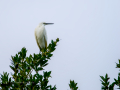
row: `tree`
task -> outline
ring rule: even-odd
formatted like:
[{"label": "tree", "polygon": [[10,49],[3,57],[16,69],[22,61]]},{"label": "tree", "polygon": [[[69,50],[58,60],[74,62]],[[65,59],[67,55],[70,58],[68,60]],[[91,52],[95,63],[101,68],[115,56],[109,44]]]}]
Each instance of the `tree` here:
[{"label": "tree", "polygon": [[[47,49],[42,49],[40,53],[39,54],[35,54],[35,52],[32,56],[31,54],[27,57],[26,55],[27,51],[25,47],[22,48],[20,52],[18,52],[15,56],[11,56],[11,58],[12,58],[10,67],[13,71],[12,77],[9,77],[9,73],[5,72],[3,72],[3,76],[1,73],[0,80],[0,86],[2,90],[6,90],[10,89],[15,90],[57,90],[56,85],[52,86],[53,85],[48,85],[49,79],[50,76],[51,78],[51,71],[43,71],[44,70],[44,67],[48,65],[48,60],[50,60],[50,56],[51,58],[53,54],[52,53],[56,48],[58,41],[59,43],[59,38],[57,38],[56,41],[53,41],[53,39],[49,45],[48,45]],[[43,72],[43,75],[39,74],[39,72],[41,72],[42,70]],[[32,73],[33,69],[35,72],[35,73],[33,76]],[[74,82],[71,81],[70,83],[73,83],[70,86],[74,85]],[[78,89],[73,89],[76,90]]]},{"label": "tree", "polygon": [[[0,77],[0,88],[3,90],[10,90],[8,89],[15,90],[57,90],[56,85],[52,86],[53,85],[48,85],[49,79],[51,76],[51,71],[44,71],[44,67],[48,65],[48,60],[53,56],[52,52],[56,49],[57,43],[59,42],[59,38],[57,38],[56,41],[51,40],[51,42],[48,46],[47,49],[42,49],[40,53],[39,54],[35,54],[35,52],[32,56],[31,54],[27,57],[26,55],[27,51],[25,47],[22,48],[20,52],[18,52],[15,56],[11,56],[11,63],[10,68],[13,70],[12,77],[9,77],[9,73],[5,72],[2,73]],[[120,76],[120,72],[118,73],[118,77],[116,80],[114,77],[114,82],[110,84],[108,74],[105,75],[105,78],[104,76],[100,76],[101,80],[100,80],[102,85],[101,89],[104,90],[114,90],[114,86],[117,85],[119,88],[117,89],[120,89]],[[70,82],[69,86],[71,90],[78,90],[77,84],[74,80],[70,80]],[[116,68],[120,68],[120,59],[118,64],[117,62],[116,64]],[[39,72],[41,72],[43,71],[43,75],[39,74]],[[33,76],[32,73],[34,70],[35,72],[35,74]]]}]

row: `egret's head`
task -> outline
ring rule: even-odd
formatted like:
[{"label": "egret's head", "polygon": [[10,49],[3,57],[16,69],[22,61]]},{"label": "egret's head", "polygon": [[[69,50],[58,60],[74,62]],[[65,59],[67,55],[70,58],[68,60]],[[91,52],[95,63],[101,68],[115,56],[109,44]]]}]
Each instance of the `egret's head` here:
[{"label": "egret's head", "polygon": [[46,25],[51,25],[55,23],[48,23],[42,22],[39,24]]}]

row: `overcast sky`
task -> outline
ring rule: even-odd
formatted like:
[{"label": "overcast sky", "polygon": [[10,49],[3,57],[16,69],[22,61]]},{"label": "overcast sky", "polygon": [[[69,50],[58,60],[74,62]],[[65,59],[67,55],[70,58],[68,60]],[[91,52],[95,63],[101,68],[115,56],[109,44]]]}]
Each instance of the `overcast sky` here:
[{"label": "overcast sky", "polygon": [[37,54],[39,53],[39,49],[36,43],[34,35],[34,31],[37,25],[41,22],[55,23],[46,27],[48,38],[48,45],[53,38],[54,41],[57,37],[60,38],[60,42],[58,44],[57,49],[53,53],[54,55],[49,62],[49,65],[44,69],[48,71],[52,71],[52,78],[49,79],[51,84],[57,86],[57,90],[70,90],[68,85],[70,80],[75,80],[78,84],[79,90],[101,90],[100,75],[104,76],[107,72],[110,77],[110,82],[114,82],[114,78],[117,78],[119,69],[114,68],[116,67],[115,61],[116,63],[120,57],[120,0],[33,0],[0,0],[0,62],[0,73],[3,73],[3,71],[9,72],[13,72],[9,67],[10,63],[11,55],[14,56],[17,52],[21,50],[22,47],[26,47],[28,51],[27,55],[35,53]]}]

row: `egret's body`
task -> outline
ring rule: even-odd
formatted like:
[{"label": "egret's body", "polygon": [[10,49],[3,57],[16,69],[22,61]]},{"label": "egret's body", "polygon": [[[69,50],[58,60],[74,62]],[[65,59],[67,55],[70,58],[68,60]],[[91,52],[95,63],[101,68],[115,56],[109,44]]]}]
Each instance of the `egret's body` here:
[{"label": "egret's body", "polygon": [[43,22],[39,24],[35,29],[35,38],[38,46],[40,50],[43,48],[47,48],[47,35],[45,27],[45,25],[52,24],[54,23],[47,23]]}]

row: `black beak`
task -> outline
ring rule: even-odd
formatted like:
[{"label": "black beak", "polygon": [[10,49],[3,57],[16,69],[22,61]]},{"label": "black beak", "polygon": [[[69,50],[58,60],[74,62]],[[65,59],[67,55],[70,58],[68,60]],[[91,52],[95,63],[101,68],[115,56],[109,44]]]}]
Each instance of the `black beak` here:
[{"label": "black beak", "polygon": [[46,25],[50,25],[55,23],[43,23]]}]

